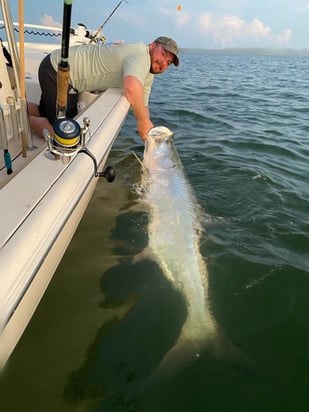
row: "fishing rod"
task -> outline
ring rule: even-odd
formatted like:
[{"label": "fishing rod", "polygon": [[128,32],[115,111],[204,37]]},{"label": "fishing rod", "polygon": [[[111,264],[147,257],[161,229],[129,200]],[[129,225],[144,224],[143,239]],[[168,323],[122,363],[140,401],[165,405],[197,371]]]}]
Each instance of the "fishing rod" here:
[{"label": "fishing rod", "polygon": [[[22,113],[25,114],[26,110],[25,75],[25,64],[24,41],[24,9],[23,0],[18,0],[18,5],[19,27],[19,36],[20,42],[19,40],[20,63],[20,69],[19,73],[20,77],[19,82],[20,80],[20,101]],[[27,156],[27,135],[25,127],[27,121],[24,115],[23,118],[23,129],[21,132],[22,152],[22,156],[25,157]]]},{"label": "fishing rod", "polygon": [[101,26],[98,29],[95,34],[91,37],[90,42],[90,43],[94,42],[102,30],[103,28],[110,19],[112,16],[120,6],[123,2],[129,3],[128,2],[127,0],[121,0],[108,16]]},{"label": "fishing rod", "polygon": [[72,0],[64,0],[63,11],[62,37],[61,46],[61,53],[60,62],[58,63],[57,78],[56,116],[56,119],[53,125],[54,136],[53,137],[49,134],[47,129],[43,129],[43,135],[47,140],[51,153],[53,148],[57,151],[56,147],[60,147],[63,151],[77,145],[80,140],[81,129],[77,121],[66,117],[68,94],[70,71],[69,59],[70,27],[71,22]]},{"label": "fishing rod", "polygon": [[61,48],[61,57],[60,61],[58,65],[57,78],[57,92],[56,111],[56,115],[57,119],[66,117],[67,103],[67,94],[69,82],[70,72],[70,68],[68,60],[69,54],[70,28],[72,4],[72,0],[64,0],[63,13],[62,37]]},{"label": "fishing rod", "polygon": [[68,90],[70,73],[69,56],[70,26],[71,20],[72,0],[64,0],[62,37],[61,50],[61,58],[58,65],[57,78],[56,118],[53,127],[53,137],[47,129],[43,129],[43,134],[47,142],[48,150],[46,154],[47,157],[54,160],[60,157],[64,163],[69,162],[72,156],[78,153],[85,153],[93,160],[94,166],[94,177],[105,177],[109,182],[114,181],[115,173],[112,167],[108,167],[102,172],[98,172],[98,167],[97,162],[94,156],[85,146],[85,137],[89,130],[90,123],[90,119],[86,117],[82,120],[84,124],[83,129],[76,120],[66,117],[67,105],[67,94]]}]

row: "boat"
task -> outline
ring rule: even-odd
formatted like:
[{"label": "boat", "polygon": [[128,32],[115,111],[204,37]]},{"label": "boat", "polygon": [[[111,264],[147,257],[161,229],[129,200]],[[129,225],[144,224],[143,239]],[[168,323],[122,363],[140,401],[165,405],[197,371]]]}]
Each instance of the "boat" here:
[{"label": "boat", "polygon": [[[1,215],[0,236],[0,369],[4,368],[44,294],[75,232],[92,196],[99,178],[104,176],[108,182],[114,179],[115,173],[112,167],[106,165],[109,153],[128,113],[129,104],[121,89],[109,89],[103,92],[83,93],[79,96],[79,111],[75,119],[67,119],[63,113],[57,119],[59,129],[52,135],[45,133],[45,139],[30,132],[27,110],[27,101],[39,103],[40,91],[38,79],[38,66],[45,55],[55,48],[60,48],[59,43],[23,43],[24,25],[22,18],[19,14],[19,43],[17,44],[8,0],[0,0],[7,41],[2,50],[0,46],[0,131],[1,135],[0,144],[1,159],[0,164],[0,211]],[[64,1],[62,35],[61,39],[62,51],[68,51],[68,42],[78,43],[104,41],[104,38],[99,39],[99,30],[91,32],[81,23],[75,31],[70,28],[70,19],[72,2]],[[57,95],[57,106],[65,109],[65,102],[60,105]],[[8,64],[8,53],[12,60],[12,68]]]}]

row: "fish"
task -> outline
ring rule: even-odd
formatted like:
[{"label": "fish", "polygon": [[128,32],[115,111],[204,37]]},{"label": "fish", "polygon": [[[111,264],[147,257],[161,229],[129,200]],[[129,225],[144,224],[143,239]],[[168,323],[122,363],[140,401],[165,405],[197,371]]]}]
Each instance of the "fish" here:
[{"label": "fish", "polygon": [[240,346],[227,336],[216,320],[211,307],[209,292],[209,279],[206,262],[200,251],[201,238],[204,234],[202,223],[205,217],[187,176],[175,145],[173,132],[165,126],[158,126],[150,130],[145,141],[142,163],[142,181],[140,187],[142,201],[146,203],[149,211],[148,234],[148,246],[142,253],[142,257],[148,257],[156,262],[170,283],[182,296],[186,305],[187,314],[178,336],[173,345],[163,356],[151,381],[171,379],[199,358],[206,348],[210,349],[217,361],[227,361],[244,372],[254,375],[264,373],[252,358],[243,351]]},{"label": "fish", "polygon": [[145,141],[142,163],[143,175],[141,186],[142,200],[148,205],[149,211],[148,236],[148,244],[147,251],[143,253],[157,263],[168,280],[182,295],[186,304],[187,314],[179,336],[174,344],[163,357],[158,369],[165,374],[175,372],[200,356],[200,350],[209,342],[214,342],[218,334],[218,328],[210,309],[208,293],[208,275],[206,263],[200,251],[200,243],[202,230],[200,209],[195,195],[186,174],[175,145],[173,132],[165,126],[159,126],[151,129]]}]

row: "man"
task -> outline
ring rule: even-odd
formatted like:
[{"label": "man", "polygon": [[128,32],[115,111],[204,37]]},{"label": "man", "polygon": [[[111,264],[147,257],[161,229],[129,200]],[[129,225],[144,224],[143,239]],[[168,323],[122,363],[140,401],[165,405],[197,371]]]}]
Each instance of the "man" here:
[{"label": "man", "polygon": [[[77,105],[78,93],[85,91],[100,91],[112,87],[123,88],[126,97],[131,105],[137,122],[137,128],[141,138],[145,140],[149,130],[153,127],[148,108],[148,101],[155,74],[161,74],[172,64],[179,66],[178,47],[175,41],[170,38],[161,36],[148,45],[141,43],[132,43],[117,45],[89,44],[70,47],[69,53],[70,77],[69,83],[67,106],[67,116],[71,118],[77,114]],[[58,64],[61,57],[61,50],[56,50],[44,58],[39,69],[39,78],[42,94],[39,106],[29,102],[30,125],[33,131],[42,136],[43,129],[47,129],[53,134],[52,123],[56,120],[57,74]]]}]

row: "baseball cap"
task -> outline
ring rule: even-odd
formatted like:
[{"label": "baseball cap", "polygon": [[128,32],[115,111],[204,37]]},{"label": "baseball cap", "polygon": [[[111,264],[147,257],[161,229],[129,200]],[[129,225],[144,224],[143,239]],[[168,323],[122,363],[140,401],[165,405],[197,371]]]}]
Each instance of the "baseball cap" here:
[{"label": "baseball cap", "polygon": [[171,53],[175,56],[174,63],[175,66],[178,66],[179,64],[178,51],[178,47],[176,42],[172,39],[168,37],[163,36],[159,36],[155,41],[157,43],[162,44],[165,49],[166,50]]}]

